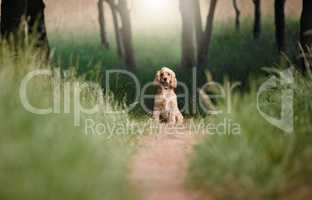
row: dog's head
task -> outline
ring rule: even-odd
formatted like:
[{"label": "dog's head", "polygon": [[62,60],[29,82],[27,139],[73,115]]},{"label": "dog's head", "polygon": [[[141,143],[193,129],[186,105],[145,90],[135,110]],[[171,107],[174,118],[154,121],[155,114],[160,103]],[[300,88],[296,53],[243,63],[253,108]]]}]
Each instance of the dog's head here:
[{"label": "dog's head", "polygon": [[155,80],[154,79],[155,84],[165,88],[166,89],[170,89],[168,88],[175,89],[177,86],[177,82],[175,73],[170,69],[166,67],[163,67],[156,73]]}]

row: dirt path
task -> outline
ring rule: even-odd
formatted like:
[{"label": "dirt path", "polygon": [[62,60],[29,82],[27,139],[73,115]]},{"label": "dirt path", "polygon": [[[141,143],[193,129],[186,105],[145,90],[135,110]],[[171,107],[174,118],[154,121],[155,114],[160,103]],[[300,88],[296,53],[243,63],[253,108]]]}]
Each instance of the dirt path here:
[{"label": "dirt path", "polygon": [[142,138],[139,149],[136,156],[135,156],[132,168],[131,180],[137,188],[140,193],[143,200],[195,200],[199,198],[199,195],[194,192],[190,192],[184,187],[187,165],[187,156],[191,151],[196,139],[184,130],[174,131],[180,133],[175,135],[173,130],[166,130],[161,134],[156,136],[152,135],[146,136]]}]

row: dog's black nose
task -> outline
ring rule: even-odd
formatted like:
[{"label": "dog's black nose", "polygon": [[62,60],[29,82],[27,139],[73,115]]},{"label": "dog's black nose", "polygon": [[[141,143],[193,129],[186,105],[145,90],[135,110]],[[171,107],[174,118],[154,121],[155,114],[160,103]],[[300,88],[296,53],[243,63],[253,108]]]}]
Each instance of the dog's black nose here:
[{"label": "dog's black nose", "polygon": [[164,78],[164,81],[167,81],[167,78]]}]

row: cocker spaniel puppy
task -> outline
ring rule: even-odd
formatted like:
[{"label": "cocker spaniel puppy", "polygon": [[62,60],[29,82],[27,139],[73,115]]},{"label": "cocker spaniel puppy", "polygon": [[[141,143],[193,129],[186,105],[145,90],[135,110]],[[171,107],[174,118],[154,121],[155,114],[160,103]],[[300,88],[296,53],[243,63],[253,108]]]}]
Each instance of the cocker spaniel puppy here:
[{"label": "cocker spaniel puppy", "polygon": [[170,69],[166,67],[162,67],[156,74],[154,82],[156,84],[157,88],[157,92],[155,96],[153,113],[153,117],[156,122],[166,122],[171,124],[182,123],[183,123],[183,117],[178,107],[177,101],[177,97],[175,93],[175,90],[177,86],[177,82],[175,73]]}]

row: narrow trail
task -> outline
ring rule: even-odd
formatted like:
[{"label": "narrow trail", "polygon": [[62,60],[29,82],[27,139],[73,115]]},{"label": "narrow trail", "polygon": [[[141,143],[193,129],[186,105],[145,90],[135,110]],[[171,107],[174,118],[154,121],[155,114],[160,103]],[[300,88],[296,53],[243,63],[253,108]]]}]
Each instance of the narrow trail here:
[{"label": "narrow trail", "polygon": [[170,130],[167,130],[156,136],[154,135],[144,136],[140,142],[140,146],[138,151],[134,158],[131,170],[131,180],[136,188],[137,188],[143,200],[196,200],[200,198],[196,192],[188,191],[185,187],[185,178],[187,171],[187,159],[192,150],[193,145],[196,141],[195,137],[187,133],[187,130],[179,130],[179,132]]}]

